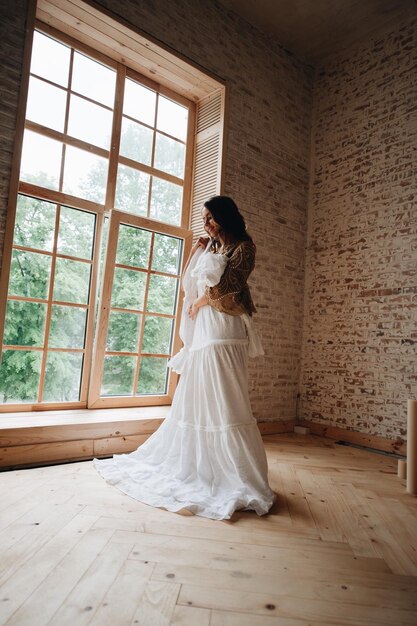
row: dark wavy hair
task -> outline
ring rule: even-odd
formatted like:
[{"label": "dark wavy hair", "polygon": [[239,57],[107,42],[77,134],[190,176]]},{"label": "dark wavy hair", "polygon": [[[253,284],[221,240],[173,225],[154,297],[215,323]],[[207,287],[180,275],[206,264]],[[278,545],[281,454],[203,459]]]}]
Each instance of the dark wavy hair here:
[{"label": "dark wavy hair", "polygon": [[224,232],[230,235],[235,239],[240,241],[245,240],[253,241],[252,240],[251,236],[247,233],[245,221],[233,199],[227,196],[216,195],[212,197],[203,204],[208,209],[216,222],[220,225]]}]

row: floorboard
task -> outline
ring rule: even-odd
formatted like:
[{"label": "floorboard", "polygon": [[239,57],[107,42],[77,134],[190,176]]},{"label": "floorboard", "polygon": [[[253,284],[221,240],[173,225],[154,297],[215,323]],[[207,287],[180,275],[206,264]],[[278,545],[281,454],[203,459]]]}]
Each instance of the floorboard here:
[{"label": "floorboard", "polygon": [[0,624],[10,626],[136,626],[353,626],[414,626],[417,622],[417,498],[406,493],[404,480],[398,479],[396,458],[342,445],[323,437],[286,434],[264,436],[271,485],[277,493],[277,502],[267,516],[259,517],[253,512],[238,511],[230,521],[215,521],[182,512],[175,514],[140,503],[105,482],[90,461],[10,471],[0,474]]}]

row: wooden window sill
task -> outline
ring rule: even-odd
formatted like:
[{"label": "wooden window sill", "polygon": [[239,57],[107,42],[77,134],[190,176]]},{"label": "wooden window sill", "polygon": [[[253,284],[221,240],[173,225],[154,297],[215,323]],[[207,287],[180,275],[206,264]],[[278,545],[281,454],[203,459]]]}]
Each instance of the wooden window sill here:
[{"label": "wooden window sill", "polygon": [[162,423],[169,410],[170,406],[155,406],[151,407],[108,409],[89,409],[53,411],[36,415],[32,412],[4,413],[0,415],[0,468],[4,470],[92,459],[96,457],[108,457],[114,454],[131,452],[146,440]]}]

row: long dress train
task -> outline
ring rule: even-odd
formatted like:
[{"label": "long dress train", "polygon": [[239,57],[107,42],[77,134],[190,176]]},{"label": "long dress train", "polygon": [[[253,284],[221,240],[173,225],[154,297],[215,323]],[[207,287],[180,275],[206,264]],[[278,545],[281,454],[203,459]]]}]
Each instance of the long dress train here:
[{"label": "long dress train", "polygon": [[[149,505],[175,511],[185,508],[197,515],[213,519],[229,519],[237,509],[252,509],[259,515],[267,514],[276,498],[268,483],[266,455],[256,420],[252,414],[248,392],[247,367],[249,345],[254,343],[253,329],[247,317],[224,314],[208,305],[199,309],[191,334],[191,340],[169,364],[181,374],[170,411],[161,425],[138,449],[129,454],[118,454],[109,459],[93,459],[95,467],[105,480],[133,498]],[[195,275],[198,295],[202,293],[206,284],[216,284],[220,277],[225,261],[221,256],[206,252],[195,256],[194,263],[188,270],[188,277]],[[187,326],[186,310],[182,320]],[[183,308],[188,305],[186,296]]]}]

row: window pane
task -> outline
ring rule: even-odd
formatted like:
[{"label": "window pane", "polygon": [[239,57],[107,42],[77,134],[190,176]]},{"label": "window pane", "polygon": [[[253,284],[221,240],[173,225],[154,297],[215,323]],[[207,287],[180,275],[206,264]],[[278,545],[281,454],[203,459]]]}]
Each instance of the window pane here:
[{"label": "window pane", "polygon": [[150,278],[147,307],[147,310],[152,312],[159,313],[173,314],[175,308],[178,279],[164,276],[155,275],[151,275]]},{"label": "window pane", "polygon": [[66,152],[64,174],[63,191],[67,193],[103,204],[105,199],[105,189],[107,180],[108,168],[108,160],[71,146],[66,146]]},{"label": "window pane", "polygon": [[146,215],[147,211],[149,191],[149,186],[150,176],[144,173],[129,167],[119,164],[117,176],[115,204],[117,208],[139,215]]},{"label": "window pane", "polygon": [[179,274],[179,266],[181,258],[181,240],[173,237],[156,233],[155,235],[152,262],[152,269],[158,271],[176,274]]},{"label": "window pane", "polygon": [[80,385],[83,360],[83,353],[56,352],[48,352],[46,362],[43,401],[50,402],[78,401],[80,397]]},{"label": "window pane", "polygon": [[11,270],[9,288],[9,295],[16,295],[34,298],[41,298],[46,299],[48,295],[49,283],[51,264],[51,256],[17,250],[13,250],[11,265]]},{"label": "window pane", "polygon": [[59,232],[57,249],[59,253],[66,254],[86,259],[92,259],[94,238],[95,220],[95,215],[84,211],[68,208],[70,207],[61,207],[60,215]]},{"label": "window pane", "polygon": [[23,143],[20,176],[22,180],[48,188],[58,190],[62,153],[62,144],[59,142],[40,135],[29,130],[25,130]]},{"label": "window pane", "polygon": [[103,378],[101,388],[101,396],[114,395],[132,396],[135,371],[137,357],[119,356],[105,356],[104,361]]},{"label": "window pane", "polygon": [[38,398],[38,391],[41,365],[42,355],[41,351],[9,350],[4,350],[0,367],[0,401],[4,403],[23,402],[36,402]]},{"label": "window pane", "polygon": [[120,153],[120,154],[128,158],[147,165],[151,165],[153,133],[154,131],[142,125],[123,117],[122,123]]},{"label": "window pane", "polygon": [[54,204],[29,197],[19,195],[17,203],[16,217],[14,235],[14,244],[21,245],[47,251],[52,251],[54,239],[56,208]]},{"label": "window pane", "polygon": [[44,341],[44,332],[46,313],[46,304],[31,302],[17,301],[9,300],[7,304],[4,337],[3,341],[4,345],[35,346],[43,347]]},{"label": "window pane", "polygon": [[139,333],[142,316],[137,314],[123,313],[111,311],[109,321],[107,341],[107,351],[136,352],[137,354],[138,349]]},{"label": "window pane", "polygon": [[123,113],[132,117],[137,120],[145,123],[151,126],[154,126],[155,117],[156,93],[148,89],[129,79],[125,80],[125,87],[123,109]]},{"label": "window pane", "polygon": [[109,149],[110,144],[112,123],[113,116],[112,112],[100,106],[85,100],[77,96],[71,95],[70,104],[68,134],[87,142],[105,149]]},{"label": "window pane", "polygon": [[65,115],[67,95],[66,91],[60,89],[34,77],[30,77],[26,116],[27,119],[52,129],[62,132],[64,131]]},{"label": "window pane", "polygon": [[178,225],[181,219],[182,193],[182,187],[178,185],[153,177],[152,182],[151,208],[150,213],[151,217],[157,220],[168,223]]},{"label": "window pane", "polygon": [[68,82],[70,57],[70,48],[36,31],[35,30],[34,35],[31,62],[31,72],[47,79],[60,85],[67,86]]},{"label": "window pane", "polygon": [[113,107],[114,101],[116,75],[115,71],[85,56],[78,52],[74,53],[74,61],[72,82],[71,86],[72,90],[108,106]]},{"label": "window pane", "polygon": [[137,393],[142,394],[166,394],[167,378],[167,359],[163,358],[142,357],[141,362]]},{"label": "window pane", "polygon": [[111,305],[114,307],[138,310],[143,310],[143,306],[146,281],[146,274],[138,271],[115,268]]},{"label": "window pane", "polygon": [[57,258],[56,263],[53,300],[64,301],[85,304],[88,302],[90,277],[90,264],[67,259]]},{"label": "window pane", "polygon": [[118,242],[116,259],[116,263],[144,268],[148,268],[151,239],[152,235],[150,231],[128,226],[121,224],[119,230]]},{"label": "window pane", "polygon": [[84,348],[86,318],[87,310],[83,308],[57,305],[52,305],[49,339],[48,346],[56,348]]},{"label": "window pane", "polygon": [[185,154],[185,145],[173,139],[171,139],[157,132],[155,150],[154,167],[168,173],[181,178],[184,178]]},{"label": "window pane", "polygon": [[173,320],[169,318],[165,318],[153,316],[147,316],[145,320],[145,324],[143,342],[141,351],[144,353],[157,354],[170,354],[171,344],[172,328]]},{"label": "window pane", "polygon": [[185,141],[187,133],[188,109],[162,96],[159,96],[158,106],[157,125],[158,129],[177,138]]}]

